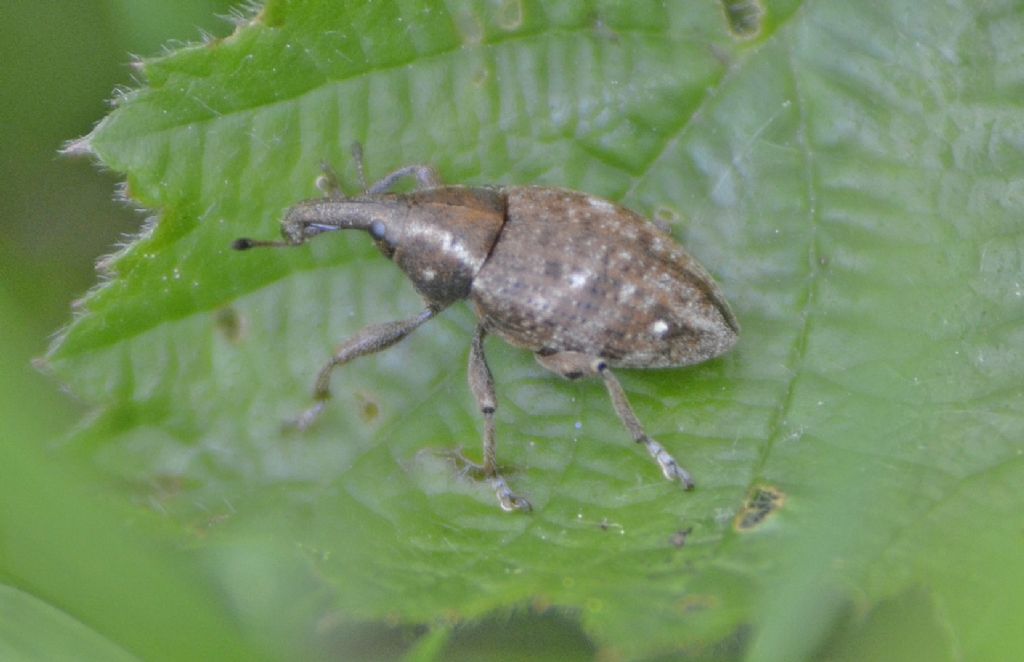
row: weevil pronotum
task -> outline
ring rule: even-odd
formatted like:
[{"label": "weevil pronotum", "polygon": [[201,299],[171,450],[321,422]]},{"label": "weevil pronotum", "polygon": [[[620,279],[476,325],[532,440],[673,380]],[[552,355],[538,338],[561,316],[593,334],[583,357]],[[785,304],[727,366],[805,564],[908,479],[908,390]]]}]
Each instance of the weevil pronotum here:
[{"label": "weevil pronotum", "polygon": [[[670,236],[634,212],[610,201],[573,190],[534,186],[444,186],[432,167],[415,165],[402,168],[367,187],[358,143],[352,151],[364,194],[346,198],[328,168],[318,183],[326,197],[301,202],[290,208],[281,224],[284,241],[235,240],[234,249],[299,246],[322,232],[350,229],[367,230],[381,252],[403,270],[425,301],[426,309],[409,319],[366,327],[340,346],[315,380],[314,404],[295,421],[305,430],[319,415],[330,396],[329,381],[333,368],[396,344],[454,302],[468,298],[479,320],[469,352],[468,383],[484,419],[482,475],[492,484],[503,510],[530,510],[530,502],[512,492],[497,469],[495,431],[496,396],[494,382],[484,354],[484,337],[491,332],[515,346],[530,350],[542,366],[566,378],[600,377],[608,390],[614,410],[636,442],[644,445],[667,479],[680,481],[687,490],[695,486],[691,476],[663,447],[646,433],[611,368],[668,368],[700,363],[728,351],[736,342],[740,328],[720,290],[707,271]],[[410,193],[390,193],[397,181],[414,177],[418,187]]]}]

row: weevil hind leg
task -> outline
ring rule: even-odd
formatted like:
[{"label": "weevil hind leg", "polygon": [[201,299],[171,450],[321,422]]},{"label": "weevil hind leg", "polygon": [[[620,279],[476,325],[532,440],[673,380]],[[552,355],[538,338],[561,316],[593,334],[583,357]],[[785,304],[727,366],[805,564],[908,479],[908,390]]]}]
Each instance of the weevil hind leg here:
[{"label": "weevil hind leg", "polygon": [[536,358],[541,365],[558,374],[569,379],[577,379],[583,377],[599,377],[603,379],[616,413],[633,438],[636,443],[643,444],[650,455],[658,465],[666,479],[673,481],[677,480],[688,490],[694,489],[694,482],[689,472],[678,464],[662,445],[648,435],[634,412],[620,383],[604,360],[600,358],[574,352],[559,352],[548,355],[535,354]]},{"label": "weevil hind leg", "polygon": [[678,480],[686,490],[692,490],[695,485],[691,474],[681,466],[677,462],[672,455],[668,453],[662,445],[647,434],[635,414],[619,381],[602,360],[597,367],[598,373],[603,379],[617,414],[636,442],[644,445],[650,455],[657,463],[666,479],[673,481]]},{"label": "weevil hind leg", "polygon": [[373,325],[366,327],[344,342],[319,372],[314,391],[315,403],[289,424],[300,431],[304,431],[314,424],[321,414],[331,396],[330,387],[330,378],[333,370],[357,358],[384,350],[398,343],[420,326],[434,317],[441,309],[433,307],[428,307],[417,315],[408,319]]},{"label": "weevil hind leg", "polygon": [[532,509],[531,504],[525,498],[518,496],[512,492],[504,478],[498,473],[496,456],[495,415],[497,405],[495,388],[492,374],[486,361],[483,344],[487,329],[482,324],[477,326],[469,357],[468,377],[471,390],[484,419],[483,454],[483,465],[477,468],[494,489],[502,509],[506,511],[522,510],[527,511]]}]

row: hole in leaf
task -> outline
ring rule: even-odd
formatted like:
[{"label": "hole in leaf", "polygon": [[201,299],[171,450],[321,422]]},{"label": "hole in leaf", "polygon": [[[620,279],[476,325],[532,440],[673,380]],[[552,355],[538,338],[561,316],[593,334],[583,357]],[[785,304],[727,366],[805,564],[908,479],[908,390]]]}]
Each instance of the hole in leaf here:
[{"label": "hole in leaf", "polygon": [[366,423],[371,423],[375,421],[379,415],[380,411],[379,407],[376,401],[363,393],[357,393],[356,396],[359,406],[359,413],[362,420]]},{"label": "hole in leaf", "polygon": [[734,36],[744,39],[752,38],[758,34],[762,26],[764,10],[759,0],[722,0],[722,7],[731,32]]},{"label": "hole in leaf", "polygon": [[781,508],[785,501],[785,494],[775,487],[762,485],[754,487],[734,521],[734,528],[741,532],[752,530],[760,525],[774,512]]},{"label": "hole in leaf", "polygon": [[244,320],[237,310],[232,307],[225,307],[216,311],[214,321],[217,329],[230,343],[237,343],[241,340],[244,330]]}]

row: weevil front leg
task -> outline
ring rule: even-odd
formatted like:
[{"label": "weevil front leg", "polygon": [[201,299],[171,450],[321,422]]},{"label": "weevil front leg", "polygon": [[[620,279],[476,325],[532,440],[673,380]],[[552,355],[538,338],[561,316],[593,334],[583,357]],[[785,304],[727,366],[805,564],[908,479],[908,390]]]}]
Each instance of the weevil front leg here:
[{"label": "weevil front leg", "polygon": [[529,501],[512,493],[503,477],[498,473],[496,457],[495,416],[497,405],[493,376],[487,364],[483,346],[486,330],[482,324],[477,327],[473,340],[469,360],[468,377],[471,390],[484,419],[483,456],[482,474],[491,483],[501,506],[505,511],[521,510],[528,511],[532,508]]},{"label": "weevil front leg", "polygon": [[[419,188],[435,188],[443,185],[440,177],[433,167],[422,165],[410,165],[390,173],[369,187],[366,180],[362,147],[359,142],[354,142],[351,147],[353,162],[363,195],[374,195],[386,192],[390,189],[400,180],[407,177],[415,177]],[[317,188],[327,197],[333,199],[347,199],[341,188],[338,177],[333,168],[328,162],[324,161],[321,165],[321,174],[316,181]]]},{"label": "weevil front leg", "polygon": [[347,198],[342,189],[336,172],[329,162],[323,160],[320,165],[321,169],[321,173],[317,178],[315,182],[317,188],[328,198],[335,200],[343,200]]},{"label": "weevil front leg", "polygon": [[415,177],[419,188],[435,188],[441,186],[442,182],[437,172],[432,167],[423,165],[412,165],[401,168],[387,175],[369,187],[366,184],[362,147],[360,143],[356,142],[352,145],[353,160],[365,195],[375,195],[387,192],[400,180],[407,177]]},{"label": "weevil front leg", "polygon": [[419,189],[434,188],[442,185],[441,179],[432,167],[423,165],[410,165],[390,173],[375,183],[367,189],[367,194],[372,195],[380,194],[388,191],[400,180],[407,177],[415,177]]},{"label": "weevil front leg", "polygon": [[314,404],[293,421],[293,425],[301,431],[308,429],[319,417],[331,396],[330,389],[330,378],[333,370],[359,357],[378,352],[397,344],[420,326],[432,318],[439,312],[441,308],[429,307],[416,316],[409,319],[368,326],[357,333],[342,344],[329,361],[319,372],[314,391]]},{"label": "weevil front leg", "polygon": [[569,379],[577,379],[581,377],[602,377],[616,413],[633,438],[636,443],[643,444],[650,455],[657,463],[666,479],[680,481],[686,490],[694,489],[694,481],[688,471],[681,467],[662,445],[648,435],[633,410],[621,385],[603,359],[574,352],[561,352],[545,356],[536,354],[537,361],[545,367]]}]

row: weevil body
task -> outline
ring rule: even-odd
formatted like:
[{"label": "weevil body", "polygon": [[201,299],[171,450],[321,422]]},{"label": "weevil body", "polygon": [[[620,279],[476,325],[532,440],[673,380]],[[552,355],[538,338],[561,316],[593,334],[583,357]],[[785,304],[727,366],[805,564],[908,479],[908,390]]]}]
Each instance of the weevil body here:
[{"label": "weevil body", "polygon": [[[611,368],[666,368],[700,363],[728,351],[737,341],[739,327],[715,281],[677,242],[638,214],[612,202],[576,191],[544,187],[467,187],[442,185],[430,167],[410,166],[392,173],[355,198],[344,198],[333,184],[325,198],[302,202],[291,208],[282,223],[283,243],[238,239],[233,246],[239,250],[260,246],[298,246],[321,232],[358,228],[370,233],[382,253],[402,269],[425,300],[427,309],[407,320],[369,326],[344,343],[319,374],[314,395],[317,402],[296,421],[301,429],[311,425],[330,396],[330,371],[352,359],[391,347],[452,303],[468,298],[479,319],[469,358],[469,383],[485,421],[483,475],[492,482],[504,510],[530,509],[529,501],[514,494],[497,471],[494,414],[497,406],[493,379],[484,355],[483,341],[487,332],[534,353],[541,365],[567,378],[602,377],[616,412],[636,442],[643,443],[666,477],[692,489],[692,477],[642,428]],[[410,193],[387,193],[401,177],[416,176],[420,189]],[[362,174],[360,152],[356,151],[357,166]]]}]

